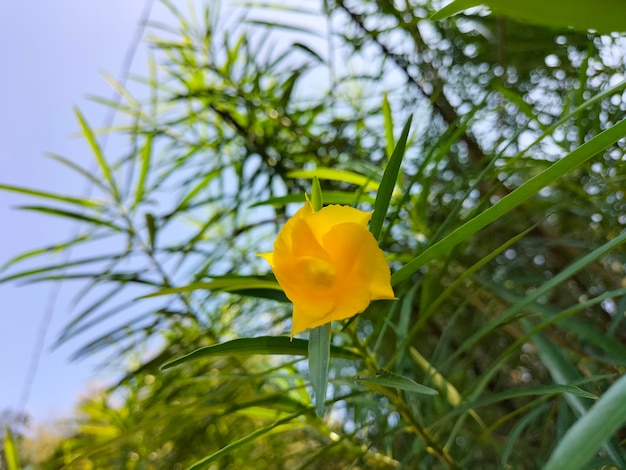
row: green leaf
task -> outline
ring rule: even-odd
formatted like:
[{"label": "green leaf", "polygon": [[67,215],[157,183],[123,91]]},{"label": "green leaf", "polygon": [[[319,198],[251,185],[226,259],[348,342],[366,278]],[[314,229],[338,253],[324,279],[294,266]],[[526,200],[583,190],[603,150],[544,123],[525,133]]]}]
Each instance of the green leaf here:
[{"label": "green leaf", "polygon": [[104,238],[103,236],[97,237],[93,237],[87,234],[83,234],[68,241],[43,247],[20,254],[6,262],[0,269],[0,272],[7,270],[11,266],[23,260],[44,254],[59,253],[68,247],[72,247],[81,243],[97,240]]},{"label": "green leaf", "polygon": [[119,255],[104,255],[95,257],[65,262],[29,270],[23,271],[4,277],[0,278],[0,283],[3,283],[25,277],[33,277],[34,275],[54,271],[61,271],[78,266],[79,266],[118,259],[122,256]]},{"label": "green leaf", "polygon": [[[186,355],[162,365],[160,369],[167,369],[183,363],[205,357],[230,356],[246,356],[254,354],[269,355],[287,355],[308,356],[309,352],[309,341],[297,338],[291,339],[286,336],[262,336],[251,338],[241,338],[210,346],[198,349]],[[355,360],[362,357],[352,350],[330,345],[330,352],[333,357]]]},{"label": "green leaf", "polygon": [[11,432],[7,427],[4,442],[4,455],[6,462],[7,466],[7,470],[20,470],[19,457],[16,445]]},{"label": "green leaf", "polygon": [[79,121],[83,134],[87,140],[98,163],[105,179],[108,183],[112,194],[115,199],[119,201],[120,199],[119,191],[114,179],[110,168],[107,163],[100,147],[91,128],[78,108],[75,108],[75,114]]},{"label": "green leaf", "polygon": [[370,224],[370,230],[376,240],[378,240],[391,198],[396,184],[401,163],[404,156],[413,115],[410,115],[404,127],[400,138],[392,154],[386,167],[378,190],[373,213]]},{"label": "green leaf", "polygon": [[135,191],[135,198],[132,207],[135,208],[142,201],[145,190],[145,184],[150,165],[152,152],[153,134],[149,134],[146,139],[144,146],[141,152],[141,168]]},{"label": "green leaf", "polygon": [[276,428],[293,420],[299,416],[307,412],[307,408],[304,409],[277,421],[272,424],[259,429],[244,437],[225,446],[213,454],[197,462],[188,468],[188,470],[201,470],[206,468],[211,463],[216,461],[238,449],[250,444],[260,437],[268,433]]},{"label": "green leaf", "polygon": [[622,0],[599,0],[592,2],[585,0],[526,0],[522,2],[516,2],[508,0],[455,0],[431,16],[431,20],[440,20],[449,17],[469,8],[481,5],[489,7],[497,15],[504,15],[523,22],[559,28],[571,28],[581,31],[593,30],[603,33],[626,31],[626,25],[623,20],[626,16],[626,3]]},{"label": "green leaf", "polygon": [[116,231],[123,231],[123,229],[108,221],[98,218],[88,216],[81,213],[66,210],[47,206],[24,205],[26,206],[17,206],[18,209],[39,212],[50,215],[65,217],[89,223],[95,225],[99,225],[108,227]]},{"label": "green leaf", "polygon": [[386,153],[388,158],[391,158],[393,152],[396,145],[393,131],[394,129],[393,119],[390,105],[386,91],[383,96],[382,112],[383,112],[384,123],[386,142]]},{"label": "green leaf", "polygon": [[[593,262],[611,251],[615,248],[626,242],[626,231],[619,236],[616,237],[575,261],[569,265],[556,275],[549,279],[531,293],[527,294],[497,317],[487,322],[460,345],[451,356],[451,358],[459,356],[486,335],[500,326],[512,320],[518,314],[532,306],[541,296],[546,294],[560,285]],[[482,380],[487,380],[487,374],[483,374]]]},{"label": "green leaf", "polygon": [[[542,362],[556,383],[565,384],[569,382],[573,382],[580,379],[580,375],[574,366],[565,358],[561,349],[540,332],[533,336],[533,342],[537,349],[538,354]],[[608,455],[622,468],[626,468],[626,458],[614,442],[608,441],[606,437],[603,441],[603,446]],[[566,394],[565,399],[577,416],[584,416],[587,412],[587,405],[577,396],[570,394]],[[528,332],[533,328],[530,322],[524,320],[521,322],[525,331]],[[622,401],[624,395],[622,392]],[[581,464],[585,464],[584,460]]]},{"label": "green leaf", "polygon": [[319,417],[323,416],[327,390],[330,352],[330,344],[331,336],[330,323],[311,329],[310,334],[308,347],[309,369],[310,378],[314,394],[316,412]]},{"label": "green leaf", "polygon": [[599,134],[564,157],[553,164],[548,168],[523,184],[493,205],[455,230],[443,239],[431,246],[392,275],[392,285],[395,285],[408,278],[419,269],[430,261],[447,252],[483,228],[504,215],[567,173],[604,150],[626,135],[626,120],[623,120]]},{"label": "green leaf", "polygon": [[72,161],[62,156],[51,153],[46,153],[45,155],[50,158],[66,166],[76,172],[89,181],[96,187],[101,188],[104,192],[108,192],[108,188],[103,182],[103,181],[91,172],[83,168]]},{"label": "green leaf", "polygon": [[99,202],[86,199],[76,198],[52,193],[41,191],[20,187],[9,185],[0,184],[0,190],[5,190],[38,197],[56,200],[57,201],[65,202],[86,207],[99,207],[103,204]]},{"label": "green leaf", "polygon": [[438,391],[420,384],[409,378],[387,371],[381,369],[377,373],[375,377],[360,377],[356,379],[360,382],[369,383],[376,385],[381,385],[411,392],[428,395],[438,395]]},{"label": "green leaf", "polygon": [[265,280],[254,277],[245,277],[231,277],[217,278],[216,280],[208,282],[193,283],[185,286],[174,288],[168,288],[140,297],[145,298],[167,295],[192,292],[198,290],[207,290],[225,292],[234,292],[246,290],[272,290],[282,292],[282,289],[276,281]]},{"label": "green leaf", "polygon": [[[354,205],[357,199],[357,198],[353,192],[335,191],[324,191],[324,204],[331,204]],[[291,194],[284,196],[273,197],[253,204],[249,207],[256,207],[265,205],[278,206],[283,206],[287,204],[294,203],[302,204],[305,200],[304,194]],[[374,198],[373,198],[363,193],[358,199],[364,202],[374,203]]]},{"label": "green leaf", "polygon": [[472,409],[476,409],[506,400],[522,397],[549,395],[565,394],[586,399],[597,400],[597,396],[584,390],[578,386],[565,384],[552,384],[543,386],[529,387],[518,389],[507,390],[479,400],[467,402],[448,414],[445,418],[448,419],[456,415]]},{"label": "green leaf", "polygon": [[314,211],[318,211],[322,209],[323,205],[323,197],[319,179],[315,176],[312,181],[311,196],[311,202]]},{"label": "green leaf", "polygon": [[626,374],[614,383],[594,405],[568,431],[558,444],[543,470],[559,470],[563,469],[574,470],[583,468],[609,438],[622,426],[626,423]]},{"label": "green leaf", "polygon": [[293,178],[312,179],[313,177],[317,177],[322,180],[330,180],[353,184],[364,188],[365,191],[374,191],[378,189],[379,184],[368,176],[345,170],[340,170],[329,168],[320,168],[312,171],[302,170],[295,170],[287,173],[287,178]]}]

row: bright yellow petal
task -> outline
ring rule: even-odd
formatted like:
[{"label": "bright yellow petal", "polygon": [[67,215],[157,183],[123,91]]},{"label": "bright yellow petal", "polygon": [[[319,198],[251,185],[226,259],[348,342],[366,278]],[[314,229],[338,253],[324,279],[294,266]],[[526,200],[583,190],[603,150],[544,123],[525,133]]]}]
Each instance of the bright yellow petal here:
[{"label": "bright yellow petal", "polygon": [[[354,286],[358,286],[358,290],[366,290],[369,294],[371,300],[382,299],[395,299],[391,284],[391,276],[389,267],[384,255],[371,233],[361,226],[354,224],[342,224],[337,226],[324,237],[324,245],[338,270],[338,276],[341,282]],[[342,289],[349,289],[345,285]]]},{"label": "bright yellow petal", "polygon": [[314,212],[311,203],[307,199],[304,206],[301,207],[284,225],[279,233],[275,242],[275,247],[274,251],[276,251],[276,246],[281,244],[281,248],[288,250],[292,250],[292,241],[293,237],[292,233],[295,226],[300,223],[309,215]]},{"label": "bright yellow petal", "polygon": [[383,253],[366,226],[372,214],[346,206],[331,205],[315,213],[308,198],[304,206],[286,223],[276,239],[273,253],[259,254],[270,264],[279,283],[293,304],[292,336],[305,329],[320,326],[334,320],[347,319],[365,310],[372,299],[395,299],[390,282],[390,271]]},{"label": "bright yellow petal", "polygon": [[313,231],[316,237],[320,241],[323,239],[324,235],[337,225],[345,223],[354,223],[366,228],[371,216],[372,212],[365,212],[348,206],[336,205],[330,205],[317,212],[311,214],[306,217],[306,221]]},{"label": "bright yellow petal", "polygon": [[328,323],[328,320],[324,320],[325,316],[319,317],[321,316],[311,315],[305,310],[295,304],[294,305],[293,309],[292,322],[292,328],[291,335],[292,337],[296,334],[301,332],[309,328],[314,328],[322,325]]}]

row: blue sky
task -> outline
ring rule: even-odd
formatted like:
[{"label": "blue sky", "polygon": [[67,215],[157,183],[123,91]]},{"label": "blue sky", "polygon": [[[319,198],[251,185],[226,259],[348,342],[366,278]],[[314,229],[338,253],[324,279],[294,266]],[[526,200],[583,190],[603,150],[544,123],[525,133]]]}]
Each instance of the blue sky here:
[{"label": "blue sky", "polygon": [[[105,71],[119,79],[124,58],[136,32],[148,0],[66,0],[17,2],[0,0],[0,56],[2,63],[0,90],[0,130],[3,144],[0,153],[0,183],[77,196],[90,195],[84,182],[55,161],[45,156],[46,152],[62,155],[88,169],[94,169],[93,156],[84,140],[77,137],[79,128],[73,108],[78,106],[93,128],[103,127],[108,109],[88,101],[88,95],[111,98],[114,93],[101,73]],[[70,355],[86,342],[83,336],[56,349],[50,349],[59,333],[76,312],[71,306],[76,284],[21,284],[13,282],[0,285],[0,410],[20,407],[32,357],[48,307],[52,306],[52,322],[47,332],[43,351],[25,411],[40,421],[69,416],[79,397],[111,379],[111,371],[98,369],[100,358],[92,358],[76,363],[69,362]],[[69,239],[77,233],[72,224],[37,213],[16,210],[14,206],[46,202],[31,197],[0,191],[0,266],[18,254]],[[170,12],[157,0],[153,0],[149,21],[172,24]],[[133,62],[132,73],[145,76],[147,71],[146,45],[141,43]],[[18,265],[21,270],[64,261],[62,257],[40,257],[35,261]],[[104,153],[115,155],[121,149],[114,147],[120,143],[111,139]],[[311,88],[316,90],[327,77],[323,75]],[[284,45],[289,34],[282,31],[280,39]]]},{"label": "blue sky", "polygon": [[[90,156],[85,142],[76,137],[78,126],[72,108],[78,105],[94,127],[102,126],[106,109],[87,100],[88,95],[111,97],[112,91],[102,76],[104,70],[118,77],[124,56],[135,33],[146,1],[110,0],[105,1],[55,0],[53,1],[0,1],[0,57],[2,61],[0,84],[0,135],[3,139],[0,154],[0,183],[79,195],[87,191],[85,184],[43,153],[52,152],[79,162],[86,162]],[[0,409],[16,408],[20,402],[32,354],[45,311],[59,286],[46,284],[21,286],[16,283],[0,284],[1,309],[0,314]],[[50,346],[60,330],[70,317],[72,284],[62,286],[54,305],[52,321],[26,410],[38,420],[67,416],[80,394],[107,379],[105,374],[94,370],[96,360],[70,363],[68,358],[80,343],[74,343],[52,351]],[[15,210],[16,205],[41,203],[36,199],[0,191],[0,265],[20,253],[69,238],[74,230],[72,226],[38,214]],[[145,47],[141,44],[131,70],[140,74],[146,70]],[[150,19],[163,21],[169,13],[155,0]],[[56,260],[41,258],[40,262],[52,263]]]}]

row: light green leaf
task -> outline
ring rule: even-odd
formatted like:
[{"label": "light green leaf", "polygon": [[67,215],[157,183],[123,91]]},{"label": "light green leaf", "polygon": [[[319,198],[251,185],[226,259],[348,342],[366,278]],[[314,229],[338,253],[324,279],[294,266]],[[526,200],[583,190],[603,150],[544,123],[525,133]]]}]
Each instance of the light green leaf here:
[{"label": "light green leaf", "polygon": [[428,395],[438,395],[438,391],[420,384],[409,378],[387,371],[381,369],[377,373],[375,377],[360,377],[356,380],[360,382],[369,383],[376,385],[380,385],[388,387],[392,387],[397,389]]},{"label": "light green leaf", "polygon": [[76,198],[27,188],[8,185],[0,184],[0,190],[4,190],[43,198],[52,199],[58,201],[74,204],[86,207],[99,207],[103,204],[99,202],[87,199]]},{"label": "light green leaf", "polygon": [[313,390],[316,410],[317,415],[321,417],[324,413],[324,406],[328,382],[328,378],[330,351],[330,344],[331,336],[330,323],[311,329],[310,334],[308,347],[309,369],[310,378]]},{"label": "light green leaf", "polygon": [[122,231],[124,230],[111,222],[98,218],[88,216],[81,213],[45,206],[25,205],[27,206],[17,206],[18,209],[39,212],[50,215],[65,217],[89,223],[95,225],[105,226],[117,231]]},{"label": "light green leaf", "polygon": [[[252,204],[250,207],[254,207],[266,205],[276,206],[280,207],[292,203],[302,204],[305,200],[304,194],[299,193],[275,197]],[[352,192],[336,191],[324,191],[324,204],[331,204],[354,205],[357,199],[356,195]],[[362,194],[358,199],[363,202],[374,203],[374,199],[366,194]]]},{"label": "light green leaf", "polygon": [[150,165],[152,153],[153,134],[149,134],[146,139],[144,146],[141,152],[141,168],[135,191],[135,199],[132,207],[135,208],[142,201],[145,190],[145,184]]},{"label": "light green leaf", "polygon": [[383,112],[384,123],[386,142],[386,153],[388,158],[392,158],[391,157],[396,146],[393,131],[394,129],[393,118],[389,101],[386,91],[383,96],[382,112]]},{"label": "light green leaf", "polygon": [[[542,362],[556,383],[564,384],[569,382],[573,382],[580,379],[580,375],[576,369],[564,356],[562,351],[542,333],[538,333],[533,336],[533,342],[535,345]],[[626,468],[626,458],[615,443],[611,441],[607,437],[600,443],[613,461],[621,467]],[[577,416],[584,416],[587,411],[587,405],[577,396],[570,394],[565,394],[565,399]],[[524,320],[521,322],[525,331],[528,332],[533,328],[530,322]],[[585,461],[583,461],[579,464],[584,465]],[[624,392],[622,392],[622,402],[623,400]],[[622,379],[622,389],[624,384]]]},{"label": "light green leaf", "polygon": [[[232,356],[246,356],[254,354],[269,355],[287,355],[308,356],[309,352],[309,341],[297,338],[291,339],[286,336],[262,336],[253,338],[241,338],[203,348],[198,349],[186,355],[162,365],[160,369],[167,369],[183,363],[205,357]],[[349,349],[335,346],[330,346],[330,353],[334,357],[356,360],[362,358],[359,354]]]},{"label": "light green leaf", "polygon": [[408,278],[415,272],[430,261],[447,252],[483,228],[504,215],[567,173],[604,150],[626,135],[626,120],[623,120],[610,128],[602,132],[561,159],[539,174],[529,180],[490,207],[455,230],[443,239],[431,246],[392,275],[392,286]]},{"label": "light green leaf", "polygon": [[373,213],[370,224],[370,230],[375,239],[379,239],[382,227],[397,180],[402,160],[404,156],[409,132],[413,116],[410,115],[404,127],[400,138],[392,154],[386,167],[378,190]]},{"label": "light green leaf", "polygon": [[319,179],[315,176],[312,181],[311,199],[311,203],[314,211],[318,211],[322,209],[323,205],[323,197]]},{"label": "light green leaf", "polygon": [[599,0],[592,2],[585,0],[526,0],[522,2],[516,2],[508,0],[455,0],[431,16],[431,20],[439,20],[449,17],[469,8],[481,5],[489,7],[495,14],[507,16],[523,22],[559,28],[571,28],[581,31],[593,30],[603,33],[626,31],[626,25],[624,21],[626,17],[626,3],[622,0]]},{"label": "light green leaf", "polygon": [[290,171],[287,175],[288,178],[293,178],[312,179],[313,177],[317,177],[322,180],[330,180],[343,182],[357,185],[364,188],[365,191],[374,191],[378,189],[379,184],[368,176],[345,170],[340,170],[329,168],[320,168],[312,171],[302,170],[298,170]]},{"label": "light green leaf", "polygon": [[98,163],[105,179],[108,182],[111,193],[116,200],[120,201],[120,194],[114,179],[110,168],[106,161],[106,160],[91,128],[78,108],[75,108],[75,114],[78,119],[84,136],[87,140]]},{"label": "light green leaf", "polygon": [[20,470],[19,458],[16,445],[11,432],[7,427],[4,443],[4,455],[6,462],[7,466],[7,470]]},{"label": "light green leaf", "polygon": [[188,470],[198,470],[205,469],[211,463],[216,461],[238,449],[250,444],[262,436],[272,431],[276,428],[293,420],[304,413],[309,409],[304,409],[277,421],[272,424],[259,429],[244,437],[225,446],[221,449],[213,454],[197,462],[188,468]]},{"label": "light green leaf", "polygon": [[609,438],[622,426],[626,423],[626,374],[614,383],[605,393],[568,431],[558,444],[543,470],[559,470],[563,469],[574,470],[583,468]]}]

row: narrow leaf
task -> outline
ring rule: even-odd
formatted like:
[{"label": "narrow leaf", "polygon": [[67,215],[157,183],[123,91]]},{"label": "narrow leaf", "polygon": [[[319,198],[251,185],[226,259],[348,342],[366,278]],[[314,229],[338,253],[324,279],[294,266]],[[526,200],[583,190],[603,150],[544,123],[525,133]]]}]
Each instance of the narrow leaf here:
[{"label": "narrow leaf", "polygon": [[91,128],[78,108],[75,108],[75,114],[79,121],[83,134],[87,140],[98,163],[105,179],[108,183],[112,194],[116,200],[120,200],[119,192],[110,168],[107,163],[100,147]]},{"label": "narrow leaf", "polygon": [[432,15],[431,19],[438,20],[449,17],[466,9],[480,5],[484,5],[492,9],[495,14],[508,16],[521,21],[558,28],[572,28],[580,31],[595,30],[602,33],[619,32],[626,30],[623,20],[626,15],[626,3],[621,0],[598,0],[591,2],[584,0],[553,0],[549,1],[537,0],[526,0],[522,2],[513,2],[509,0],[456,0]]},{"label": "narrow leaf", "polygon": [[183,293],[189,293],[198,290],[210,290],[228,292],[233,292],[243,290],[250,290],[257,289],[281,291],[283,290],[276,281],[265,280],[252,277],[237,277],[233,278],[221,278],[208,282],[193,283],[182,287],[163,289],[139,298],[144,298]]},{"label": "narrow leaf", "polygon": [[17,448],[10,429],[7,428],[4,441],[4,455],[6,462],[7,466],[7,470],[20,470],[19,459]]},{"label": "narrow leaf", "polygon": [[377,373],[375,377],[360,377],[357,379],[359,382],[370,383],[377,385],[381,385],[407,391],[428,395],[438,395],[437,390],[422,385],[407,377],[403,376],[387,371],[381,369]]},{"label": "narrow leaf", "polygon": [[382,110],[383,114],[385,132],[386,142],[386,153],[388,158],[391,158],[392,154],[396,145],[393,131],[394,129],[393,119],[390,105],[387,93],[384,93],[383,98]]},{"label": "narrow leaf", "polygon": [[[357,198],[353,192],[335,191],[324,191],[324,203],[331,204],[354,205]],[[304,194],[298,193],[284,196],[273,197],[253,204],[249,207],[256,207],[265,205],[278,206],[283,206],[290,203],[303,203],[305,200]],[[374,203],[374,199],[365,194],[360,196],[359,200],[365,202]]]},{"label": "narrow leaf", "polygon": [[376,240],[378,240],[391,198],[394,189],[396,185],[398,175],[401,163],[404,156],[409,132],[412,120],[412,114],[408,119],[404,127],[400,138],[390,158],[383,175],[378,191],[374,207],[374,212],[370,224],[370,230]]},{"label": "narrow leaf", "polygon": [[149,133],[141,153],[141,168],[135,192],[135,199],[133,205],[133,209],[142,201],[145,189],[145,184],[150,165],[152,153],[153,135]]},{"label": "narrow leaf", "polygon": [[[232,356],[246,356],[254,354],[269,355],[287,355],[308,356],[309,352],[309,341],[301,339],[295,338],[291,340],[286,336],[263,336],[252,338],[241,338],[203,348],[198,349],[186,355],[162,365],[160,369],[167,369],[183,363],[205,357]],[[357,353],[349,349],[330,345],[330,352],[332,356],[342,358],[356,360],[362,357]]]},{"label": "narrow leaf", "polygon": [[[533,336],[533,340],[540,358],[543,363],[556,383],[564,384],[573,382],[581,378],[577,370],[564,356],[562,351],[555,343],[551,341],[542,333],[538,333]],[[618,445],[611,441],[606,442],[606,438],[603,447],[607,453],[619,467],[626,468],[626,458],[620,450]],[[585,415],[587,411],[587,404],[577,396],[570,394],[565,394],[564,397],[571,408],[577,416]],[[523,320],[521,323],[525,331],[528,332],[533,328],[529,321]],[[584,460],[581,464],[585,464]]]},{"label": "narrow leaf", "polygon": [[310,334],[308,347],[309,359],[309,370],[311,383],[313,388],[316,411],[317,415],[321,417],[324,413],[324,404],[326,397],[326,393],[328,382],[328,378],[330,351],[330,342],[331,336],[330,323],[311,329]]},{"label": "narrow leaf", "polygon": [[39,212],[51,215],[65,217],[81,221],[87,222],[91,224],[105,226],[113,229],[116,231],[122,231],[124,230],[111,222],[79,213],[62,209],[46,206],[24,205],[26,206],[17,206],[18,209]]},{"label": "narrow leaf", "polygon": [[322,192],[319,180],[317,177],[314,177],[312,181],[311,199],[311,203],[314,211],[318,211],[322,209],[323,205],[323,199]]},{"label": "narrow leaf", "polygon": [[87,199],[76,198],[52,193],[9,185],[0,184],[0,190],[10,191],[28,195],[60,201],[87,207],[98,207],[102,205],[98,202]]},{"label": "narrow leaf", "polygon": [[574,470],[583,468],[609,438],[622,426],[626,423],[626,374],[613,384],[588,412],[579,419],[568,431],[558,444],[543,470],[559,470],[563,469]]},{"label": "narrow leaf", "polygon": [[314,177],[318,177],[319,179],[337,181],[348,183],[363,187],[365,191],[374,191],[378,189],[378,182],[374,181],[369,177],[361,174],[345,170],[340,170],[329,168],[320,168],[312,171],[298,170],[290,171],[287,175],[288,178],[294,178],[311,179]]},{"label": "narrow leaf", "polygon": [[392,286],[408,278],[419,269],[435,258],[447,252],[483,228],[504,215],[562,176],[598,154],[626,135],[626,120],[623,120],[610,128],[602,132],[561,159],[539,174],[529,180],[490,207],[455,230],[443,239],[431,246],[392,275]]},{"label": "narrow leaf", "polygon": [[207,468],[210,463],[215,462],[236,450],[252,443],[257,439],[273,430],[279,426],[288,423],[306,412],[306,408],[277,421],[272,424],[259,429],[244,437],[225,446],[213,454],[197,462],[188,468],[188,470],[201,470]]}]

